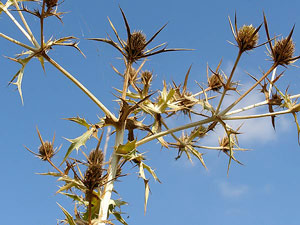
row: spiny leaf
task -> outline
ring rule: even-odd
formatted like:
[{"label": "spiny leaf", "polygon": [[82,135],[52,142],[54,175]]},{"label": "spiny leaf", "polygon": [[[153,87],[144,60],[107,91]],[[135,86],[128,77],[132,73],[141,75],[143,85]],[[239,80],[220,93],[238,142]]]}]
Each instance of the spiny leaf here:
[{"label": "spiny leaf", "polygon": [[[24,104],[23,99],[21,85],[22,85],[22,81],[23,77],[26,64],[29,62],[32,57],[27,57],[29,58],[22,59],[18,59],[8,58],[10,59],[21,64],[22,66],[22,68],[15,74],[10,82],[11,83],[17,86],[21,99],[23,105]],[[17,77],[17,81],[13,83],[13,82]]]},{"label": "spiny leaf", "polygon": [[293,112],[294,119],[297,127],[298,137],[298,143],[300,146],[300,127],[298,121],[297,116],[295,112]]},{"label": "spiny leaf", "polygon": [[80,118],[78,115],[77,117],[65,118],[62,119],[72,121],[86,127],[88,129],[90,129],[91,125],[92,124],[87,123],[85,119],[84,118]]},{"label": "spiny leaf", "polygon": [[147,204],[150,190],[149,183],[148,185],[149,180],[145,179],[144,178],[145,190],[145,194],[144,209],[144,214],[146,214]]},{"label": "spiny leaf", "polygon": [[70,225],[76,225],[76,224],[73,218],[68,211],[63,208],[59,203],[57,203],[58,205],[61,209],[65,215],[67,220],[69,224]]},{"label": "spiny leaf", "polygon": [[62,174],[53,172],[49,172],[47,173],[36,173],[39,175],[53,176],[56,177],[61,177],[61,175]]},{"label": "spiny leaf", "polygon": [[82,197],[75,194],[68,193],[64,192],[59,193],[63,195],[64,195],[70,198],[75,201],[80,202],[80,203],[85,205],[87,206],[88,204],[88,202],[83,200],[85,199],[82,198]]},{"label": "spiny leaf", "polygon": [[60,193],[64,191],[69,190],[73,187],[77,185],[76,184],[72,182],[70,183],[68,183],[61,187],[59,189],[56,193]]},{"label": "spiny leaf", "polygon": [[158,179],[158,178],[156,174],[153,169],[149,166],[142,162],[142,164],[143,168],[144,168],[152,175],[154,179],[160,183],[162,182]]},{"label": "spiny leaf", "polygon": [[39,62],[40,61],[42,68],[45,74],[44,58],[45,57],[40,57],[42,56],[38,57]]},{"label": "spiny leaf", "polygon": [[82,135],[74,139],[70,139],[64,138],[68,141],[72,143],[71,144],[67,151],[67,152],[61,164],[65,161],[75,148],[77,151],[81,146],[85,146],[86,141],[91,137],[96,130],[97,129],[93,128],[87,131]]}]

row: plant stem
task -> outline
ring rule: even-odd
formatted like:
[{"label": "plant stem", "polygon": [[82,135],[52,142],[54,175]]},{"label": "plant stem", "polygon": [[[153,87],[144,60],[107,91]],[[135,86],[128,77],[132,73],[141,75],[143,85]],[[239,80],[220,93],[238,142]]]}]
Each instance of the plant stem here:
[{"label": "plant stem", "polygon": [[1,7],[1,6],[0,4],[1,9],[6,13],[15,24],[18,28],[25,36],[28,40],[32,43],[31,37],[30,36],[19,23],[14,17],[7,9],[6,7]]},{"label": "plant stem", "polygon": [[122,98],[124,100],[126,99],[126,95],[128,86],[129,79],[131,66],[132,66],[132,63],[127,61],[125,74],[124,75],[124,81],[123,85]]},{"label": "plant stem", "polygon": [[277,65],[275,62],[270,68],[256,83],[243,94],[234,102],[224,110],[218,114],[221,116],[224,115],[236,105],[247,95],[261,82],[277,67]]},{"label": "plant stem", "polygon": [[115,121],[117,121],[117,119],[102,103],[102,102],[97,99],[89,90],[74,77],[67,71],[62,67],[55,61],[46,54],[43,54],[43,57],[55,67],[60,71],[68,78],[78,87],[95,103],[96,103],[103,112],[109,117]]},{"label": "plant stem", "polygon": [[274,116],[284,114],[290,113],[293,111],[290,109],[286,109],[288,110],[284,110],[276,112],[271,113],[259,114],[253,115],[241,116],[229,117],[225,117],[227,116],[222,117],[222,120],[239,120],[250,119],[266,117]]},{"label": "plant stem", "polygon": [[229,77],[224,88],[222,95],[217,107],[215,114],[217,115],[220,109],[222,103],[227,91],[229,90],[231,82],[232,79],[235,71],[237,67],[237,65],[241,57],[243,52],[241,51],[240,50],[235,61],[234,65],[232,69]]},{"label": "plant stem", "polygon": [[[235,114],[249,110],[254,108],[268,104],[268,101],[264,100],[266,101],[264,101],[250,105],[236,110],[226,113],[225,116],[227,116]],[[299,98],[300,96],[300,94],[296,94],[298,95],[294,95],[290,96],[290,99]]]},{"label": "plant stem", "polygon": [[211,122],[216,120],[216,117],[212,116],[212,117],[202,120],[194,122],[180,126],[164,131],[160,132],[145,138],[141,140],[136,142],[136,147],[137,147],[148,142],[158,138],[166,135],[172,133],[183,130],[197,126]]},{"label": "plant stem", "polygon": [[34,52],[35,52],[39,49],[36,49],[20,42],[2,33],[0,33],[0,37],[2,37],[14,43],[15,44],[16,44],[25,48]]},{"label": "plant stem", "polygon": [[113,190],[115,177],[118,169],[118,164],[120,159],[119,155],[115,154],[115,152],[117,148],[120,144],[123,144],[124,133],[125,127],[125,123],[123,123],[122,126],[116,129],[115,148],[110,160],[110,162],[108,170],[108,178],[107,176],[108,183],[105,185],[104,190],[103,197],[101,201],[99,212],[99,218],[98,216],[99,221],[98,225],[105,225],[105,222],[108,218],[108,210],[112,192]]},{"label": "plant stem", "polygon": [[18,4],[16,0],[13,0],[15,6],[19,13],[19,15],[27,31],[31,38],[32,42],[36,48],[39,48],[40,47],[33,34],[30,28],[27,23],[27,22],[24,17],[21,10],[20,9]]}]

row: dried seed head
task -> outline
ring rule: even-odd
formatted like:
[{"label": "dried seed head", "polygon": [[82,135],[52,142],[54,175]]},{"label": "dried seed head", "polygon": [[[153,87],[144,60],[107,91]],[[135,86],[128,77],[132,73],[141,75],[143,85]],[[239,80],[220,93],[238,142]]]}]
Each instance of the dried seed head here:
[{"label": "dried seed head", "polygon": [[208,81],[208,85],[211,89],[211,90],[215,91],[219,91],[222,87],[223,86],[223,82],[224,80],[222,75],[215,73],[214,73],[209,77]]},{"label": "dried seed head", "polygon": [[87,189],[92,190],[93,190],[98,187],[102,184],[102,175],[103,171],[102,166],[101,164],[93,164],[89,166],[85,173],[83,182]]},{"label": "dried seed head", "polygon": [[282,99],[281,95],[280,95],[277,93],[272,93],[272,98],[269,100],[269,104],[274,105],[281,105],[283,99]]},{"label": "dried seed head", "polygon": [[221,140],[220,142],[219,140],[219,143],[220,147],[224,148],[223,151],[228,151],[227,148],[229,148],[229,140],[227,136],[225,138],[224,136]]},{"label": "dried seed head", "polygon": [[100,150],[98,149],[94,149],[96,150],[92,150],[89,155],[88,157],[88,161],[89,165],[102,165],[104,159],[103,152]]},{"label": "dried seed head", "polygon": [[141,74],[142,83],[145,85],[149,85],[151,83],[153,75],[152,72],[146,70],[145,72],[144,70]]},{"label": "dried seed head", "polygon": [[131,35],[130,40],[127,40],[126,47],[125,45],[125,50],[127,53],[129,60],[133,61],[133,62],[137,60],[141,57],[143,56],[143,52],[145,48],[146,42],[146,36],[140,31],[136,31],[138,32],[133,32]]},{"label": "dried seed head", "polygon": [[45,0],[46,5],[48,9],[50,9],[56,6],[58,1],[59,0]]},{"label": "dried seed head", "polygon": [[281,40],[275,41],[275,45],[273,47],[273,53],[272,57],[274,61],[280,65],[287,65],[291,63],[293,63],[293,57],[295,50],[295,46],[292,40],[293,39],[283,38]]},{"label": "dried seed head", "polygon": [[243,25],[238,31],[237,36],[237,40],[236,40],[240,49],[243,53],[245,51],[252,50],[257,45],[259,37],[258,32],[256,32],[256,28],[251,25]]},{"label": "dried seed head", "polygon": [[47,141],[45,141],[39,148],[39,150],[40,158],[45,161],[45,160],[49,159],[53,157],[55,153],[54,152],[53,144],[51,142]]}]

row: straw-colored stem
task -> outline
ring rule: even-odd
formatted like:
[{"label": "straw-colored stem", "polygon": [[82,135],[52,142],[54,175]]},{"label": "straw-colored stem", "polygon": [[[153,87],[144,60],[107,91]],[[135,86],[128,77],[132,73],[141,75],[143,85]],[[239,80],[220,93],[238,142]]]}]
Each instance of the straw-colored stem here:
[{"label": "straw-colored stem", "polygon": [[39,49],[36,49],[25,44],[23,44],[23,43],[16,40],[2,33],[0,33],[0,37],[2,37],[14,43],[15,44],[16,44],[25,48],[34,52],[35,52]]},{"label": "straw-colored stem", "polygon": [[252,115],[242,116],[228,117],[226,116],[222,117],[222,120],[239,120],[252,119],[256,118],[269,117],[279,115],[291,113],[293,111],[290,109],[286,109],[288,110],[284,110],[276,112],[270,113],[260,114]]},{"label": "straw-colored stem", "polygon": [[28,40],[32,43],[31,37],[30,36],[26,31],[19,23],[14,17],[7,9],[8,8],[3,7],[2,8],[0,4],[1,9],[6,13],[15,24],[18,28],[25,36]]},{"label": "straw-colored stem", "polygon": [[[260,106],[267,105],[268,103],[268,101],[264,100],[266,101],[259,102],[245,107],[229,112],[225,114],[225,116],[229,116],[235,114],[249,110]],[[300,96],[300,94],[295,95],[291,96],[290,95],[290,99],[299,98]]]},{"label": "straw-colored stem", "polygon": [[222,104],[224,98],[226,94],[229,89],[231,82],[232,79],[235,71],[237,67],[239,61],[241,57],[243,52],[241,51],[240,50],[235,61],[234,65],[232,69],[229,77],[224,88],[222,95],[220,99],[216,110],[215,113],[217,115],[219,111]]},{"label": "straw-colored stem", "polygon": [[130,71],[132,64],[131,62],[127,62],[126,66],[126,70],[124,76],[124,81],[123,85],[122,98],[124,101],[126,98],[126,96],[128,85],[130,73]]},{"label": "straw-colored stem", "polygon": [[115,121],[117,121],[117,119],[102,103],[102,102],[97,99],[89,90],[74,77],[67,71],[62,67],[55,61],[47,55],[45,54],[43,54],[44,58],[60,71],[68,78],[78,87],[100,108],[107,116],[111,118]]},{"label": "straw-colored stem", "polygon": [[224,115],[229,111],[236,105],[246,96],[260,83],[277,67],[277,65],[275,62],[270,68],[256,83],[243,94],[234,102],[224,110],[218,114],[221,116]]},{"label": "straw-colored stem", "polygon": [[98,219],[99,221],[98,225],[103,225],[107,224],[105,222],[108,218],[107,219],[109,205],[114,185],[114,182],[118,168],[118,164],[120,159],[119,155],[115,154],[115,152],[117,148],[120,144],[123,144],[124,133],[125,127],[125,122],[121,127],[117,128],[116,129],[115,148],[110,160],[110,162],[108,170],[108,175],[107,179],[108,181],[104,188],[103,196],[101,200]]},{"label": "straw-colored stem", "polygon": [[44,21],[45,5],[45,1],[43,1],[41,14],[40,23],[40,33],[41,45],[41,49],[43,49],[44,43]]},{"label": "straw-colored stem", "polygon": [[269,97],[270,99],[271,97],[273,84],[271,83],[274,81],[276,73],[277,67],[273,70],[273,71],[270,84],[269,89],[269,93],[268,91]]},{"label": "straw-colored stem", "polygon": [[20,9],[18,4],[16,0],[13,0],[15,6],[19,13],[19,15],[27,31],[31,38],[32,42],[36,48],[39,48],[40,47],[33,34],[26,20],[23,15],[22,11]]},{"label": "straw-colored stem", "polygon": [[139,146],[153,140],[166,135],[183,130],[194,127],[208,123],[213,121],[217,119],[215,117],[211,117],[206,119],[194,122],[180,126],[164,131],[160,132],[145,138],[140,140],[136,142],[136,146]]}]

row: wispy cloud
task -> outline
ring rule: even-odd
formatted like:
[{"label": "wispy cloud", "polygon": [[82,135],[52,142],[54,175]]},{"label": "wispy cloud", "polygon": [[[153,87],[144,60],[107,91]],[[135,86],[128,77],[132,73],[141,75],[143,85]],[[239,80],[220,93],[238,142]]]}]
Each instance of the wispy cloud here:
[{"label": "wispy cloud", "polygon": [[235,185],[230,183],[227,181],[221,181],[217,182],[217,185],[221,195],[226,198],[239,198],[245,195],[249,192],[249,188],[247,185],[239,184]]}]

